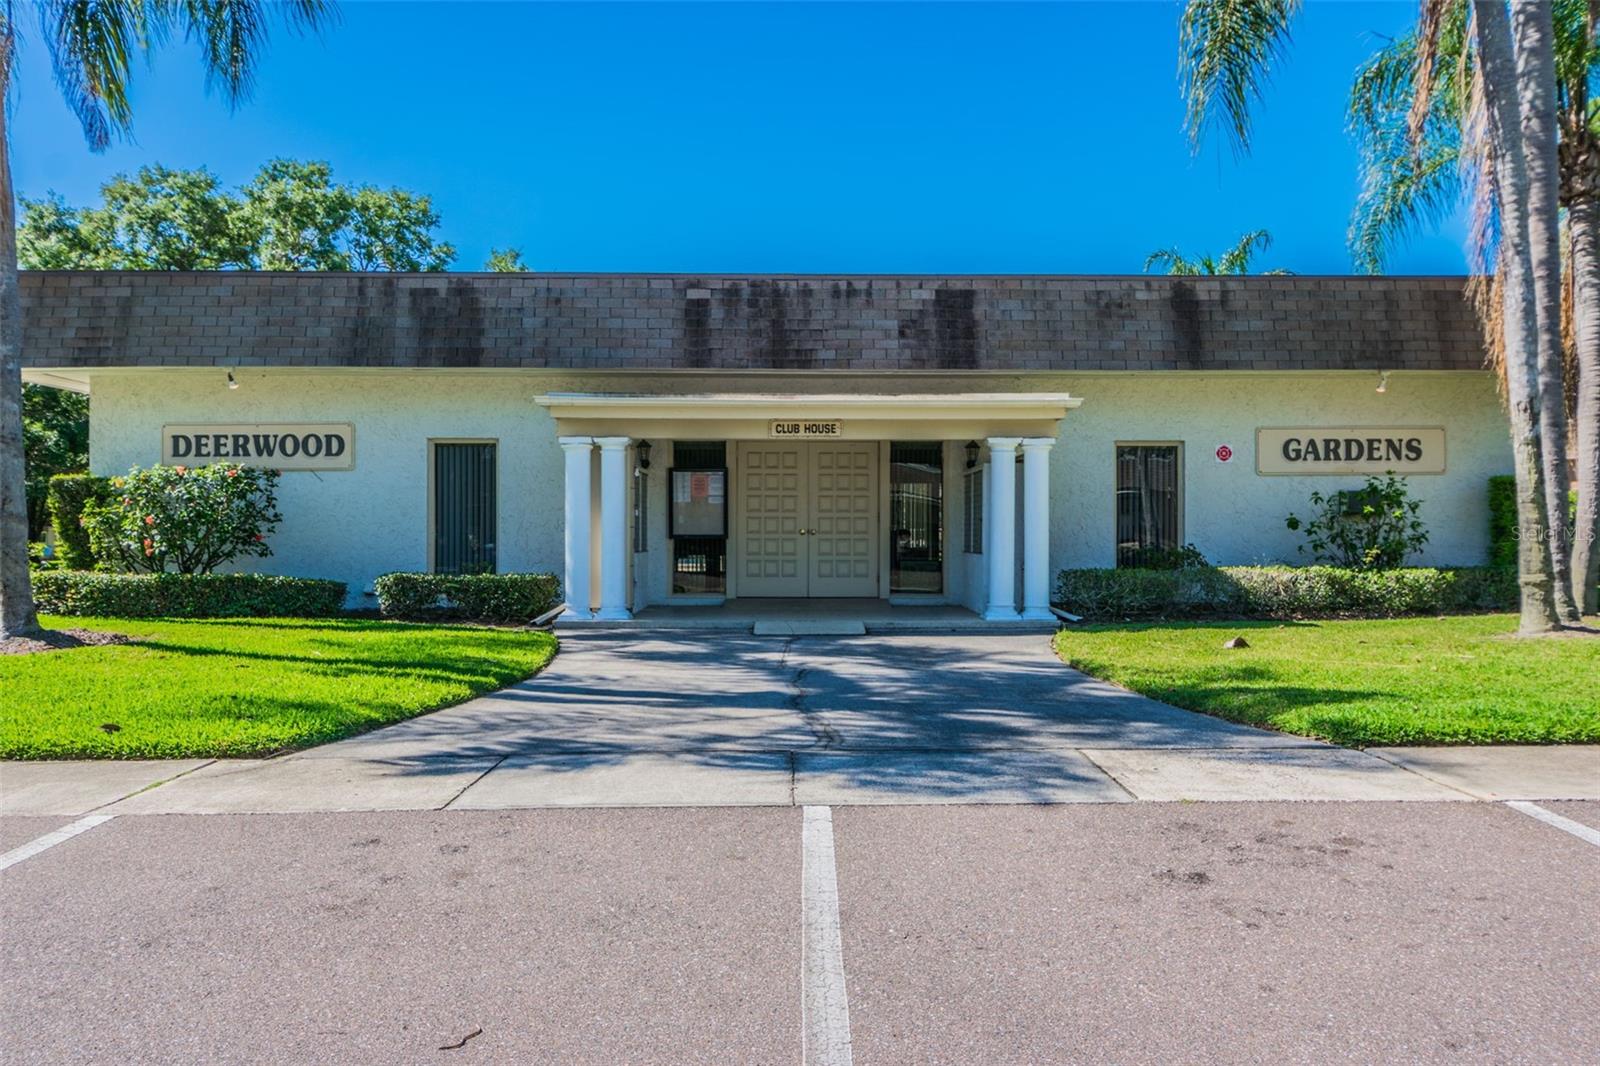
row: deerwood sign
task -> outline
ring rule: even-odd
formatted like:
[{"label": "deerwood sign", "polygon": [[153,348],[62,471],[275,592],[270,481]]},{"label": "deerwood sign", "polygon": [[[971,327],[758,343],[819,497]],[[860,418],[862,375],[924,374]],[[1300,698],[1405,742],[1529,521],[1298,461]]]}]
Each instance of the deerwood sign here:
[{"label": "deerwood sign", "polygon": [[290,470],[351,470],[354,465],[354,426],[347,423],[313,423],[309,424],[258,424],[168,425],[162,428],[161,452],[163,464],[200,466],[219,461],[233,462],[246,466]]}]

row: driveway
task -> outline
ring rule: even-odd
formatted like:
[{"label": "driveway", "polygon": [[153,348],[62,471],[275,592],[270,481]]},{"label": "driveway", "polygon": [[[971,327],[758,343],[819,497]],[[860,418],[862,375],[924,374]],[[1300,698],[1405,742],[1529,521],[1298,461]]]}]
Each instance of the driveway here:
[{"label": "driveway", "polygon": [[[134,813],[250,813],[404,809],[506,809],[563,806],[691,806],[1114,802],[1133,800],[1366,799],[1462,799],[1479,794],[1388,759],[1189,713],[1090,678],[1061,664],[1046,636],[928,634],[833,638],[616,631],[567,635],[553,664],[536,678],[464,704],[309,752],[272,760],[225,760],[174,769],[162,786],[76,808],[56,801],[32,806],[12,787],[11,814]],[[18,768],[11,781],[42,774],[41,795],[61,796],[60,769]],[[1536,798],[1579,798],[1587,792],[1535,792]],[[103,785],[98,774],[86,768],[86,781]]]}]

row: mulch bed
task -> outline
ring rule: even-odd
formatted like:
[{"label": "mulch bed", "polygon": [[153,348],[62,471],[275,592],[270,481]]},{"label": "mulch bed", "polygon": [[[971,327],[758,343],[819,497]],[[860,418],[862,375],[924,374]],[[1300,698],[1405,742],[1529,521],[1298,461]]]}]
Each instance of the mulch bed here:
[{"label": "mulch bed", "polygon": [[46,629],[38,637],[18,637],[0,641],[0,655],[23,654],[61,650],[88,646],[125,644],[133,642],[135,638],[124,634],[83,629]]}]

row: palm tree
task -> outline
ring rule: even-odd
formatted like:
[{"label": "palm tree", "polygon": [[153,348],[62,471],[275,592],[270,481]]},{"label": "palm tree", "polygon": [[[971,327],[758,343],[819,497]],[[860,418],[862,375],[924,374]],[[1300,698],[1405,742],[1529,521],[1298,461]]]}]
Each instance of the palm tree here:
[{"label": "palm tree", "polygon": [[[1531,240],[1528,151],[1527,132],[1517,94],[1517,72],[1510,23],[1503,0],[1473,0],[1481,91],[1489,135],[1490,177],[1494,184],[1500,234],[1496,275],[1501,297],[1501,330],[1505,353],[1506,385],[1511,414],[1519,528],[1524,531],[1541,528],[1547,516],[1547,494],[1560,485],[1547,485],[1543,460],[1545,423],[1540,376],[1539,315],[1535,299],[1535,262]],[[1521,631],[1528,634],[1552,631],[1560,625],[1553,558],[1538,537],[1519,536],[1519,576],[1522,592]],[[1420,33],[1425,58],[1429,29],[1426,16]],[[1426,58],[1419,63],[1419,74],[1426,79]]]},{"label": "palm tree", "polygon": [[[1486,144],[1500,234],[1501,313],[1509,373],[1507,381],[1521,520],[1525,529],[1544,529],[1550,513],[1545,493],[1547,424],[1542,410],[1540,380],[1561,380],[1558,354],[1539,346],[1541,317],[1534,303],[1546,285],[1536,285],[1530,234],[1544,235],[1552,224],[1542,197],[1531,204],[1523,149],[1544,150],[1526,138],[1553,136],[1553,126],[1538,120],[1526,129],[1517,92],[1517,61],[1508,26],[1495,75],[1502,79],[1492,95],[1510,108],[1497,113],[1486,86],[1479,90],[1486,102],[1489,135]],[[1238,151],[1249,150],[1250,104],[1261,96],[1273,63],[1285,53],[1299,0],[1188,0],[1180,25],[1180,78],[1186,98],[1188,130],[1196,148],[1209,121],[1222,125]],[[1443,152],[1427,153],[1425,132],[1440,119],[1433,93],[1434,63],[1446,41],[1453,3],[1448,0],[1423,0],[1413,60],[1419,89],[1398,144],[1412,152],[1401,194],[1428,211],[1430,185],[1450,162],[1448,141]],[[1523,594],[1522,630],[1542,633],[1560,626],[1551,574],[1561,572],[1564,586],[1569,567],[1558,541],[1527,537],[1519,561]],[[1478,83],[1489,81],[1484,51],[1485,21],[1507,26],[1504,0],[1471,0],[1478,41]],[[1536,50],[1549,45],[1526,22],[1551,19],[1550,5],[1534,3],[1520,28],[1530,36],[1518,43]],[[1530,224],[1529,207],[1546,213]],[[1553,365],[1541,366],[1540,353]]]},{"label": "palm tree", "polygon": [[[1463,143],[1463,128],[1474,124],[1476,58],[1467,0],[1450,0],[1439,17],[1430,72],[1428,112],[1417,143],[1410,138],[1408,117],[1417,96],[1417,36],[1413,32],[1387,44],[1359,70],[1351,91],[1348,121],[1361,149],[1363,186],[1352,221],[1349,243],[1359,269],[1380,273],[1389,250],[1413,230],[1438,223],[1460,202],[1464,189],[1492,195],[1493,181],[1480,181],[1480,168],[1489,161],[1481,146]],[[1589,93],[1590,83],[1600,72],[1600,44],[1587,0],[1556,0],[1552,10],[1557,121],[1560,128],[1558,166],[1560,204],[1566,209],[1566,276],[1559,299],[1565,334],[1573,419],[1569,436],[1576,454],[1579,514],[1571,546],[1571,597],[1578,612],[1595,614],[1600,576],[1600,403],[1600,109]],[[1485,325],[1493,363],[1503,373],[1504,358],[1496,315]],[[1566,507],[1560,488],[1547,493],[1546,505],[1559,518]],[[1555,486],[1565,483],[1562,472],[1547,458],[1544,465]],[[1486,249],[1477,249],[1485,263],[1493,262]]]},{"label": "palm tree", "polygon": [[[1145,260],[1144,272],[1149,273],[1153,267],[1165,267],[1166,274],[1182,276],[1223,275],[1243,275],[1252,273],[1249,267],[1256,252],[1270,247],[1271,239],[1267,230],[1256,230],[1243,235],[1235,245],[1218,258],[1208,254],[1192,259],[1185,256],[1176,247],[1154,251]],[[1284,275],[1292,273],[1282,268],[1259,272],[1268,275]]]},{"label": "palm tree", "polygon": [[[261,0],[124,0],[120,3],[50,0],[26,5],[0,0],[0,105],[7,101],[17,52],[17,7],[34,10],[59,88],[79,120],[91,149],[103,151],[115,136],[131,130],[132,112],[128,94],[133,58],[177,32],[200,44],[209,84],[219,86],[230,104],[238,105],[250,94],[256,58],[266,42],[270,18],[279,17],[293,29],[315,28],[332,15],[328,0],[291,0],[284,4]],[[0,639],[37,632],[38,627],[28,570],[24,456],[21,411],[21,327],[15,215],[6,109],[0,106]]]}]

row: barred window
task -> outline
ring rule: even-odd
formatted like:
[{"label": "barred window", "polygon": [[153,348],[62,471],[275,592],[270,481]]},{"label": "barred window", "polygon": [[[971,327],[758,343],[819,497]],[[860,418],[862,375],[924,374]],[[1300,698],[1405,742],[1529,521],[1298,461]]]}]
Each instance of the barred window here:
[{"label": "barred window", "polygon": [[1116,558],[1118,567],[1148,566],[1157,555],[1177,550],[1182,542],[1182,469],[1180,448],[1176,445],[1118,445],[1116,449]]},{"label": "barred window", "polygon": [[438,573],[453,574],[493,573],[496,569],[496,444],[491,442],[441,443],[433,444],[433,570]]}]

